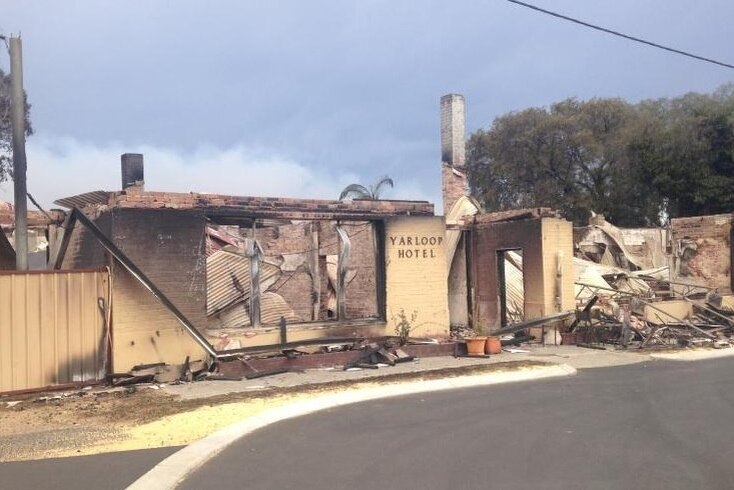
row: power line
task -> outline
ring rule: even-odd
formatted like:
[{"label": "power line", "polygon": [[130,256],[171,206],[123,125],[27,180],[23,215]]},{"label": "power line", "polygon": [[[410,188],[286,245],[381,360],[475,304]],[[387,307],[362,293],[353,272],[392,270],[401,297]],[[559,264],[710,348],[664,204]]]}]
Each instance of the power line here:
[{"label": "power line", "polygon": [[616,31],[582,21],[571,17],[554,12],[517,0],[506,0],[509,2],[558,18],[572,22],[586,27],[644,44],[688,57],[728,68],[734,69],[734,65],[729,64],[712,59],[669,47],[629,35]]}]

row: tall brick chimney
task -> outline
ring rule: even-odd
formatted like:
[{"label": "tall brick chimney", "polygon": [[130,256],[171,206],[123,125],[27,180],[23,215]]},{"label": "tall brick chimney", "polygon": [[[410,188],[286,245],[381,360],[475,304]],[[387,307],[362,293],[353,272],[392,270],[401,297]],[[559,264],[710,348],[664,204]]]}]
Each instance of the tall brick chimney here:
[{"label": "tall brick chimney", "polygon": [[444,216],[448,214],[457,200],[461,197],[468,194],[468,183],[465,172],[465,123],[466,113],[464,96],[456,94],[449,94],[441,97],[440,102],[441,136],[442,176],[442,192]]},{"label": "tall brick chimney", "polygon": [[124,190],[132,186],[142,189],[144,185],[144,162],[142,154],[132,153],[126,153],[121,155],[121,166],[122,188]]}]

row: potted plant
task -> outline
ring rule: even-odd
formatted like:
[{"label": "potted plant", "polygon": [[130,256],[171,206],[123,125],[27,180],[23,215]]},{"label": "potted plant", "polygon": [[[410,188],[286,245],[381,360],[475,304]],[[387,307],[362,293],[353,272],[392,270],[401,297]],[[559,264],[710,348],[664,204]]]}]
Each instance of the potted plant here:
[{"label": "potted plant", "polygon": [[479,325],[475,327],[475,335],[465,338],[467,349],[467,354],[470,356],[481,356],[485,355],[485,349],[487,337],[486,332],[487,328],[483,325]]},{"label": "potted plant", "polygon": [[501,339],[497,336],[490,335],[486,337],[485,348],[485,354],[500,354],[502,350]]}]

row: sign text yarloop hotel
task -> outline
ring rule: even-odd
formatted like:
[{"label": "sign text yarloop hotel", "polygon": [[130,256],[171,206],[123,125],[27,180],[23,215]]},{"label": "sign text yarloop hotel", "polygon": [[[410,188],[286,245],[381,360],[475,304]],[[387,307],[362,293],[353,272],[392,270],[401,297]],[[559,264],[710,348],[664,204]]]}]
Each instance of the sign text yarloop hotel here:
[{"label": "sign text yarloop hotel", "polygon": [[397,248],[397,259],[427,258],[436,258],[436,247],[440,247],[443,240],[443,236],[405,236],[393,236],[389,237],[392,246]]}]

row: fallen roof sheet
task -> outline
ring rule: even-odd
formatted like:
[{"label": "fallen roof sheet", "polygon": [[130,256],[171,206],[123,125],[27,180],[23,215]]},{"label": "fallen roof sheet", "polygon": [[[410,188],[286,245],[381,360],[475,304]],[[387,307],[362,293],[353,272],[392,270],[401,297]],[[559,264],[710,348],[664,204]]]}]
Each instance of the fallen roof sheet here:
[{"label": "fallen roof sheet", "polygon": [[[239,301],[250,300],[250,268],[249,259],[244,255],[224,250],[220,250],[207,257],[207,315],[212,315]],[[266,261],[261,261],[260,280],[262,290],[267,290],[281,275],[280,269],[275,265]]]}]

